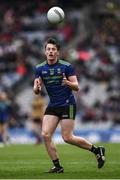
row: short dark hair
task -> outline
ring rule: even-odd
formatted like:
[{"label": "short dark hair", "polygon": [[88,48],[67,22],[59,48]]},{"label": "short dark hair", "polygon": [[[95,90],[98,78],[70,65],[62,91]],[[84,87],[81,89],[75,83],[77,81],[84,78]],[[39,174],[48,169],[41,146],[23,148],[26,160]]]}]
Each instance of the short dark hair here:
[{"label": "short dark hair", "polygon": [[60,44],[57,39],[53,38],[48,38],[48,39],[45,44],[45,49],[47,45],[48,44],[52,44],[56,46],[58,51],[60,50]]}]

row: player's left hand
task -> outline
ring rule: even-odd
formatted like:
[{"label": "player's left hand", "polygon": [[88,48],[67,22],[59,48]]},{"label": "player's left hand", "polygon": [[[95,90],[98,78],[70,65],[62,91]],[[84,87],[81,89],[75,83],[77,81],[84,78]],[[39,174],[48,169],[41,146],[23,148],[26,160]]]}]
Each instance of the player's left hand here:
[{"label": "player's left hand", "polygon": [[62,85],[67,85],[68,81],[65,75],[65,73],[63,73],[63,76]]}]

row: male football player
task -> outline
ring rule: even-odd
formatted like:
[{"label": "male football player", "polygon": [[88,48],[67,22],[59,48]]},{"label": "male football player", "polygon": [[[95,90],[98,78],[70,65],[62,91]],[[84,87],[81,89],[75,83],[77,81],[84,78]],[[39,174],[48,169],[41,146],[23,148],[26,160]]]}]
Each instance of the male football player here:
[{"label": "male football player", "polygon": [[90,151],[94,153],[97,159],[98,164],[98,168],[100,168],[104,165],[105,159],[105,148],[101,146],[97,147],[85,139],[81,137],[75,136],[73,133],[74,123],[75,125],[76,104],[75,99],[72,93],[72,91],[77,91],[79,90],[79,86],[75,73],[74,69],[71,64],[67,62],[60,59],[59,60],[59,55],[60,45],[55,39],[51,38],[49,38],[46,43],[45,46],[45,50],[46,60],[42,63],[37,65],[35,69],[35,74],[34,87],[33,87],[35,94],[39,94],[43,82],[45,86],[50,100],[50,101],[46,109],[43,120],[42,129],[42,133],[47,151],[52,161],[54,166],[47,172],[52,173],[63,173],[64,169],[60,163],[58,155],[55,144],[52,140],[53,133],[54,133],[59,122],[61,126],[61,131],[63,139],[65,142]]}]

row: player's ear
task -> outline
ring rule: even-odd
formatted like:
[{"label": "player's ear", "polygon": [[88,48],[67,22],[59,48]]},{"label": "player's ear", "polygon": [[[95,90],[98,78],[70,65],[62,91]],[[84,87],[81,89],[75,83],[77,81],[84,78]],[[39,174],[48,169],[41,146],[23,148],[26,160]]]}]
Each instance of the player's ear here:
[{"label": "player's ear", "polygon": [[57,56],[59,56],[59,51],[57,51]]},{"label": "player's ear", "polygon": [[45,50],[45,56],[47,56],[46,49]]}]

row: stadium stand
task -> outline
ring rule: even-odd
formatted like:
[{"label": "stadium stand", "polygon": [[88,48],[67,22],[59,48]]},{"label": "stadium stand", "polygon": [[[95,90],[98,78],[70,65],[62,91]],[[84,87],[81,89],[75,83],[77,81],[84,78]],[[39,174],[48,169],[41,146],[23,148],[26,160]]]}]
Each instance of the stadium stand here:
[{"label": "stadium stand", "polygon": [[[33,69],[36,64],[42,62],[44,58],[43,51],[43,42],[50,36],[58,37],[63,47],[61,54],[61,59],[68,59],[75,67],[81,90],[78,94],[75,94],[77,103],[77,121],[76,128],[93,127],[104,127],[107,129],[120,126],[120,82],[119,84],[120,73],[120,4],[119,0],[108,1],[94,0],[90,3],[86,0],[82,1],[77,0],[71,1],[56,1],[33,0],[23,2],[19,0],[17,1],[1,1],[0,10],[0,83],[0,91],[5,91],[13,102],[11,103],[13,116],[10,121],[10,127],[22,127],[26,128],[27,121],[29,121],[29,117],[33,96],[32,88],[33,82]],[[65,22],[55,26],[51,25],[47,22],[46,13],[49,8],[56,5],[63,7],[65,11],[66,17]],[[42,93],[45,99],[47,98],[44,88]],[[18,107],[17,112],[13,109]]]}]

